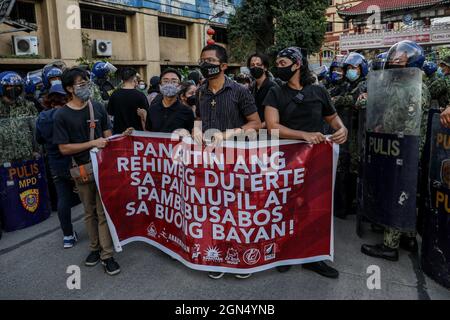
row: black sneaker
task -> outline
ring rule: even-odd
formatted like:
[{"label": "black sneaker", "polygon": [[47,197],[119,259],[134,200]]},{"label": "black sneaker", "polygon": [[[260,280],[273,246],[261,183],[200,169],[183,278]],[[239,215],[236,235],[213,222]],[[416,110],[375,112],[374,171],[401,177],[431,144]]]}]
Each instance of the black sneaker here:
[{"label": "black sneaker", "polygon": [[339,272],[335,269],[327,265],[325,262],[321,261],[322,262],[317,262],[305,264],[302,265],[302,267],[308,270],[313,271],[325,277],[335,279],[339,277]]},{"label": "black sneaker", "polygon": [[392,249],[388,247],[383,244],[373,245],[368,245],[364,244],[361,248],[362,253],[372,257],[380,258],[391,261],[398,261],[399,257],[399,254],[397,249]]},{"label": "black sneaker", "polygon": [[280,273],[285,273],[289,271],[292,267],[293,266],[278,266],[280,267],[276,267],[277,271]]},{"label": "black sneaker", "polygon": [[92,267],[97,265],[100,261],[100,255],[99,251],[92,251],[88,256],[85,261],[85,265],[89,267]]},{"label": "black sneaker", "polygon": [[105,260],[102,260],[102,264],[104,267],[106,273],[112,276],[115,275],[119,274],[121,272],[119,264],[118,264],[112,257]]}]

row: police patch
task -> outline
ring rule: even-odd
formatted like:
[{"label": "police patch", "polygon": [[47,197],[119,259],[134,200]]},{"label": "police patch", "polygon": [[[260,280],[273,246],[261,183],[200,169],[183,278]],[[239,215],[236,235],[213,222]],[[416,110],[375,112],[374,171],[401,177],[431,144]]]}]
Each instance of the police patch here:
[{"label": "police patch", "polygon": [[20,198],[22,203],[22,206],[28,211],[32,213],[34,213],[37,209],[39,205],[39,190],[37,189],[32,189],[24,191],[20,194]]},{"label": "police patch", "polygon": [[445,159],[447,160],[442,161],[441,170],[441,181],[445,186],[446,188],[450,189],[450,159]]}]

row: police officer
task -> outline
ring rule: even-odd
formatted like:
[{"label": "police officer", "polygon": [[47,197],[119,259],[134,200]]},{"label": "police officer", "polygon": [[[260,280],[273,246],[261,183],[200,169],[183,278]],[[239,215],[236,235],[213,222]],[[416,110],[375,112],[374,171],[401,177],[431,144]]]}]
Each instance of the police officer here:
[{"label": "police officer", "polygon": [[93,101],[100,103],[106,106],[109,100],[111,95],[115,88],[109,80],[109,77],[114,74],[118,70],[115,66],[108,62],[99,61],[95,63],[92,69],[91,74],[91,79],[94,84],[93,89],[93,93],[92,97]]},{"label": "police officer", "polygon": [[[384,239],[383,244],[371,245],[364,244],[361,248],[361,252],[367,255],[392,261],[398,261],[398,249],[401,248],[410,252],[418,252],[418,246],[416,236],[416,232],[403,232],[387,225],[384,232]],[[425,60],[424,52],[422,48],[414,42],[405,40],[396,44],[389,50],[385,67],[385,69],[404,68],[422,68]],[[422,83],[422,89],[421,106],[422,112],[420,142],[420,152],[422,152],[425,140],[430,99],[429,91],[425,83]],[[383,126],[385,130],[395,132],[394,127],[397,125],[394,120],[400,118],[404,120],[407,117],[403,114],[396,114],[396,112],[402,112],[400,108],[392,108],[383,116]],[[406,119],[405,124],[402,124],[402,130],[405,134],[414,131],[415,123]]]},{"label": "police officer", "polygon": [[371,71],[375,71],[384,69],[384,64],[385,64],[388,52],[385,52],[378,54],[372,62],[371,65]]},{"label": "police officer", "polygon": [[0,99],[1,103],[0,120],[0,163],[22,160],[28,160],[33,158],[34,153],[39,150],[34,138],[35,119],[37,112],[33,104],[23,98],[23,80],[16,72],[4,72],[0,74]]},{"label": "police officer", "polygon": [[63,71],[59,68],[54,66],[49,66],[43,69],[43,71],[42,78],[45,90],[48,91],[53,85],[60,84],[62,83],[61,79]]},{"label": "police officer", "polygon": [[317,77],[319,84],[320,85],[327,89],[329,88],[330,84],[330,80],[329,75],[330,71],[328,67],[324,65],[322,65],[317,74]]},{"label": "police officer", "polygon": [[41,103],[39,99],[43,88],[43,81],[41,76],[35,75],[29,75],[25,81],[25,87],[24,85],[25,95],[25,99],[33,103],[37,111],[40,112],[44,110],[44,108]]},{"label": "police officer", "polygon": [[446,82],[443,78],[439,76],[437,64],[433,62],[429,61],[425,61],[423,66],[423,70],[426,76],[425,82],[429,90],[431,97],[431,107],[436,109],[440,108],[444,108],[449,104],[448,90]]},{"label": "police officer", "polygon": [[[356,191],[358,168],[358,153],[359,153],[357,141],[358,135],[358,122],[359,124],[357,104],[366,91],[366,77],[368,73],[368,62],[360,53],[349,53],[341,63],[337,62],[332,75],[332,79],[337,79],[335,86],[330,92],[336,109],[344,124],[349,131],[349,139],[341,148],[336,178],[335,199],[335,217],[344,218],[350,213],[355,212],[356,206]],[[339,75],[341,70],[344,77],[341,79],[335,74]]]}]

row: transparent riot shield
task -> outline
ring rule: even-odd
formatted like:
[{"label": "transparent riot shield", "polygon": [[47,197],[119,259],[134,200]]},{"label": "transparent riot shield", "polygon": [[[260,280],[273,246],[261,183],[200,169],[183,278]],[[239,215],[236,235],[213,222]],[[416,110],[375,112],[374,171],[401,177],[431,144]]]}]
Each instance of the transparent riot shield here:
[{"label": "transparent riot shield", "polygon": [[424,272],[437,282],[450,289],[450,191],[450,129],[443,128],[440,123],[440,114],[434,114],[432,120],[432,128],[431,132],[429,177],[428,182],[430,198],[427,211],[424,215],[421,262]]},{"label": "transparent riot shield", "polygon": [[420,134],[421,116],[422,78],[421,71],[416,68],[406,68],[377,71],[372,73],[368,81],[368,98],[366,112],[366,144],[363,168],[364,173],[362,189],[363,201],[363,215],[373,223],[387,227],[391,227],[403,231],[416,231],[416,200],[418,176]]},{"label": "transparent riot shield", "polygon": [[23,161],[33,159],[36,154],[41,150],[37,143],[35,134],[36,122],[37,116],[17,115],[17,116],[5,118],[0,118],[0,164],[18,161]]}]

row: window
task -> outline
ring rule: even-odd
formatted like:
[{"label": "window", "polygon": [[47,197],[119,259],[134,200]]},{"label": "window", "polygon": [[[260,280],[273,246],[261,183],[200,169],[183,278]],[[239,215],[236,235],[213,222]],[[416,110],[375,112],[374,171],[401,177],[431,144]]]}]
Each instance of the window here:
[{"label": "window", "polygon": [[350,28],[350,22],[348,20],[344,20],[343,29],[345,30]]},{"label": "window", "polygon": [[333,32],[333,22],[327,22],[326,31],[327,32]]},{"label": "window", "polygon": [[212,28],[216,31],[216,33],[214,37],[215,41],[220,43],[227,44],[228,44],[228,42],[227,29],[223,28],[215,27]]},{"label": "window", "polygon": [[334,0],[329,0],[329,6],[333,6],[334,4]]},{"label": "window", "polygon": [[334,58],[334,54],[333,52],[329,50],[326,50],[322,52],[322,58],[324,59],[328,59],[330,60]]},{"label": "window", "polygon": [[14,6],[10,14],[10,18],[13,20],[24,20],[29,23],[36,23],[35,3],[22,2],[18,1]]},{"label": "window", "polygon": [[108,31],[123,32],[127,32],[126,20],[126,16],[122,15],[115,14],[109,13],[102,13],[97,11],[85,9],[81,8],[81,27],[87,29],[91,29]]},{"label": "window", "polygon": [[162,37],[178,38],[182,39],[186,39],[186,27],[185,25],[175,24],[164,22],[159,22],[159,36]]}]

